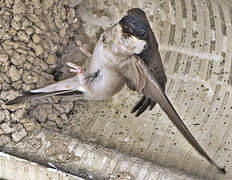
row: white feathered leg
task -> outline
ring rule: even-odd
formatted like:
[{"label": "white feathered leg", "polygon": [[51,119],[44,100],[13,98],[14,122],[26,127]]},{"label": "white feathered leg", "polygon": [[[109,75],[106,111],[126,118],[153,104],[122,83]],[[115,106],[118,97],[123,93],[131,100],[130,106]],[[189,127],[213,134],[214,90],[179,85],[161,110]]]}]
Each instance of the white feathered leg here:
[{"label": "white feathered leg", "polygon": [[79,47],[79,48],[83,54],[84,54],[89,57],[93,56],[92,55],[92,54],[88,49],[84,48],[82,43],[80,42],[82,41],[77,40],[76,42]]}]

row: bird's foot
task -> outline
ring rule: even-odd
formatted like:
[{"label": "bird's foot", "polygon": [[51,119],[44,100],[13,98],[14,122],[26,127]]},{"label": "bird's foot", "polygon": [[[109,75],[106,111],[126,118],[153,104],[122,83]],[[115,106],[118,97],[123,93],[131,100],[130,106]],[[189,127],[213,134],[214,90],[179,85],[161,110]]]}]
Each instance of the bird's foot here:
[{"label": "bird's foot", "polygon": [[78,74],[82,74],[83,72],[82,67],[70,62],[65,63],[70,67],[70,72],[74,72]]},{"label": "bird's foot", "polygon": [[82,46],[84,45],[80,42],[82,41],[77,40],[76,42],[79,47],[79,49],[80,49],[82,53],[89,57],[93,56],[92,55],[92,54],[89,50]]}]

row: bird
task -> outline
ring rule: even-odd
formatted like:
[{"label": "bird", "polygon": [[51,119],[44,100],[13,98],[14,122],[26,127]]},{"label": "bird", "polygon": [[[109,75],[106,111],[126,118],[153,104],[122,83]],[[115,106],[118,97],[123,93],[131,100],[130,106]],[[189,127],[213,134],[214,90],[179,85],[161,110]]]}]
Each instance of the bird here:
[{"label": "bird", "polygon": [[136,117],[141,114],[150,106],[151,110],[157,102],[162,109],[177,128],[196,151],[204,157],[207,161],[215,166],[221,173],[226,173],[225,169],[220,167],[214,162],[197,141],[188,129],[176,111],[165,93],[165,85],[167,80],[158,47],[158,44],[145,13],[142,9],[136,8],[129,9],[126,15],[121,18],[118,22],[104,31],[101,35],[94,49],[88,69],[84,72],[81,67],[69,62],[67,64],[72,72],[76,73],[76,75],[68,79],[37,89],[26,92],[22,95],[5,103],[8,105],[19,103],[38,98],[52,96],[58,96],[71,98],[73,100],[83,99],[90,100],[102,100],[107,99],[118,93],[126,84],[130,90],[131,89],[144,95],[133,108],[132,113],[137,111]]},{"label": "bird", "polygon": [[[158,43],[152,30],[148,20],[145,13],[141,10],[137,8],[133,8],[127,11],[128,16],[126,16],[122,18],[121,23],[123,23],[125,19],[130,19],[130,26],[128,27],[133,27],[133,29],[140,29],[141,32],[142,30],[139,26],[142,26],[138,23],[138,21],[143,23],[146,26],[147,36],[140,37],[140,39],[146,40],[147,44],[147,48],[141,53],[137,55],[144,61],[147,66],[151,67],[151,70],[156,79],[157,79],[163,90],[165,93],[165,85],[167,81],[167,79],[162,62],[160,54],[158,48]],[[137,112],[136,117],[140,116],[150,105],[150,110],[152,110],[156,103],[156,102],[149,98],[144,95],[138,102],[134,107],[131,112],[132,113],[133,113]],[[130,86],[130,82],[128,82],[127,85],[129,88],[133,90],[132,86]],[[143,27],[143,31],[146,31]]]}]

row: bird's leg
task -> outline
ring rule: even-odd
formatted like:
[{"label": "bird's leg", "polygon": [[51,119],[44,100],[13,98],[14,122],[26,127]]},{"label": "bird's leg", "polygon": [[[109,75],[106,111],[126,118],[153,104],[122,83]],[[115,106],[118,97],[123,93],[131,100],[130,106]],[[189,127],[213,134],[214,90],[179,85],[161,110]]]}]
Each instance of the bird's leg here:
[{"label": "bird's leg", "polygon": [[76,42],[79,47],[79,48],[83,54],[84,54],[89,57],[93,56],[92,55],[92,52],[91,52],[87,49],[84,47],[83,48],[83,43],[82,45],[81,41],[77,40]]},{"label": "bird's leg", "polygon": [[80,81],[80,84],[84,86],[86,85],[85,77],[84,72],[82,69],[82,67],[70,62],[65,63],[70,67],[70,72],[73,72],[77,74]]},{"label": "bird's leg", "polygon": [[[84,85],[86,84],[84,72],[82,69],[82,67],[70,62],[65,63],[70,67],[70,72],[73,72],[77,74],[79,79],[80,79],[81,84]],[[79,47],[80,51],[87,56],[90,57],[92,56],[92,54],[89,50],[85,48],[81,42],[82,41],[77,40],[76,42]]]},{"label": "bird's leg", "polygon": [[74,72],[78,74],[82,74],[83,72],[82,67],[70,62],[67,62],[69,63],[65,63],[70,67],[70,72]]}]

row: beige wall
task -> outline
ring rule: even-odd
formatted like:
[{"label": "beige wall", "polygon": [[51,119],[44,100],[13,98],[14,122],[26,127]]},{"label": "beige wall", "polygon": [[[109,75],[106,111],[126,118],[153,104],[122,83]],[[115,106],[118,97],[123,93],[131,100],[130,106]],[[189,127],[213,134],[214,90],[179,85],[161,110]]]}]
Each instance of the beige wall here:
[{"label": "beige wall", "polygon": [[[1,40],[0,53],[0,86],[2,90],[0,94],[0,144],[18,156],[31,157],[36,161],[43,159],[44,162],[56,161],[59,166],[68,168],[72,171],[80,173],[79,168],[86,163],[87,170],[95,175],[108,177],[112,174],[117,174],[117,169],[108,168],[113,160],[101,168],[91,169],[91,164],[88,164],[90,158],[96,155],[87,154],[82,150],[83,159],[81,159],[82,164],[76,168],[80,160],[78,156],[69,149],[71,145],[70,138],[78,138],[108,147],[125,154],[129,154],[128,158],[134,156],[160,164],[164,166],[170,166],[191,174],[217,179],[231,179],[231,155],[232,98],[231,94],[232,74],[231,68],[232,50],[232,9],[230,1],[198,0],[143,0],[114,1],[90,0],[84,1],[75,8],[69,8],[62,6],[63,1],[51,0],[45,0],[40,5],[40,1],[24,2],[15,0],[14,4],[9,1],[5,3],[0,2],[4,15],[0,25],[0,36]],[[225,177],[220,176],[188,143],[177,130],[159,106],[136,119],[130,112],[133,105],[138,99],[139,95],[124,88],[120,93],[109,100],[102,102],[80,102],[70,103],[59,102],[58,98],[8,107],[3,102],[20,94],[21,89],[27,90],[43,86],[54,82],[54,78],[59,80],[71,76],[64,62],[71,61],[85,67],[88,63],[88,59],[77,48],[76,40],[80,40],[88,49],[93,49],[101,27],[105,28],[116,22],[125,14],[126,10],[133,7],[139,7],[145,10],[148,16],[154,32],[159,42],[161,55],[168,78],[167,89],[167,94],[179,114],[192,133],[208,153],[220,166],[224,166],[228,172]],[[146,170],[148,166],[134,170],[130,165],[121,166],[119,170],[131,174],[135,179],[150,178],[156,177],[155,171]],[[179,180],[190,176],[182,174],[178,171],[171,171],[170,176],[174,177],[177,172]],[[167,168],[156,175],[167,180]],[[103,156],[94,163],[98,163],[104,160]],[[116,162],[124,164],[119,157]],[[133,166],[141,165],[129,161]],[[41,128],[47,129],[45,135]]]}]

